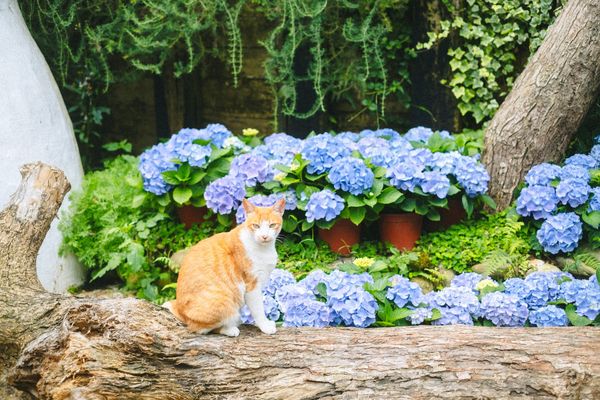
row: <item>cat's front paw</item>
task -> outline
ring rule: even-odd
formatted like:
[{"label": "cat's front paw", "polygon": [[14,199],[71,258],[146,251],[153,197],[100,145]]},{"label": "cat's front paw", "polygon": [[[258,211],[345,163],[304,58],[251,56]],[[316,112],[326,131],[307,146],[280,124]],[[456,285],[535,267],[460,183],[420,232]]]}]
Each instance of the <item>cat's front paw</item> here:
[{"label": "cat's front paw", "polygon": [[271,335],[276,333],[276,326],[275,322],[268,320],[267,321],[259,326],[259,328],[263,333]]}]

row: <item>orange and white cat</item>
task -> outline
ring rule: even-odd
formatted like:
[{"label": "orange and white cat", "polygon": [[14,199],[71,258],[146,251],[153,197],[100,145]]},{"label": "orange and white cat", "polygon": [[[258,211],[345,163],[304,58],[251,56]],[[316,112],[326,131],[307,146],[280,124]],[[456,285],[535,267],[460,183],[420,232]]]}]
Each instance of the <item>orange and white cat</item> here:
[{"label": "orange and white cat", "polygon": [[275,323],[267,319],[264,312],[262,288],[267,284],[269,277],[277,262],[275,241],[281,229],[285,200],[281,199],[271,207],[258,207],[243,199],[243,206],[246,216],[245,222],[228,232],[218,234],[201,241],[191,248],[183,260],[177,283],[176,300],[164,305],[193,332],[206,333],[213,331],[229,336],[239,336],[240,310],[245,303],[248,307],[257,327],[264,333],[273,335],[276,331]]}]

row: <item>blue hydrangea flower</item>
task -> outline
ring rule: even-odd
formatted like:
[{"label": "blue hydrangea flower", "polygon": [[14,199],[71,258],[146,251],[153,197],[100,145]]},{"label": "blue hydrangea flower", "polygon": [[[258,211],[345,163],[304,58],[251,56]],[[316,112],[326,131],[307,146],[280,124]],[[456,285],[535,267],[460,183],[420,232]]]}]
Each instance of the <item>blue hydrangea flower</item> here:
[{"label": "blue hydrangea flower", "polygon": [[208,124],[205,129],[206,131],[210,132],[210,138],[212,143],[216,146],[220,148],[224,147],[225,140],[231,137],[232,133],[224,125],[217,123]]},{"label": "blue hydrangea flower", "polygon": [[324,303],[314,300],[307,300],[303,301],[296,301],[289,303],[283,318],[283,327],[300,327],[304,326],[313,327],[327,327],[331,322],[331,313],[329,307]]},{"label": "blue hydrangea flower", "polygon": [[[279,320],[281,313],[277,302],[272,296],[264,295],[263,298],[263,303],[266,317],[270,320],[275,321]],[[240,310],[240,316],[242,324],[254,324],[254,320],[247,305],[244,305]]]},{"label": "blue hydrangea flower", "polygon": [[284,286],[279,287],[276,291],[275,297],[278,303],[281,310],[284,314],[287,314],[288,308],[299,302],[306,302],[312,300],[316,300],[314,293],[307,289],[305,286],[297,284],[289,284]]},{"label": "blue hydrangea flower", "polygon": [[327,303],[332,313],[332,322],[337,325],[342,324],[346,326],[363,327],[367,327],[374,323],[376,319],[376,313],[378,309],[378,303],[374,297],[360,286],[348,285],[344,285],[335,290],[328,288],[327,293]]},{"label": "blue hydrangea flower", "polygon": [[171,161],[175,158],[172,148],[163,143],[159,143],[141,154],[138,168],[143,179],[144,190],[157,195],[161,195],[167,193],[173,187],[166,183],[162,176],[162,172],[169,171],[177,169],[177,165]]},{"label": "blue hydrangea flower", "polygon": [[434,171],[438,171],[446,175],[454,173],[454,169],[457,161],[461,156],[460,152],[452,151],[453,152],[445,153],[439,152],[433,153],[431,161],[430,166]]},{"label": "blue hydrangea flower", "polygon": [[446,175],[440,172],[436,171],[427,171],[423,173],[423,178],[421,179],[420,186],[424,193],[435,194],[438,198],[442,199],[446,197],[450,188],[450,181]]},{"label": "blue hydrangea flower", "polygon": [[251,187],[255,186],[258,183],[263,183],[273,179],[274,175],[274,170],[268,162],[266,158],[251,153],[247,153],[238,156],[234,158],[231,164],[229,174],[236,177],[241,180],[243,180],[246,186]]},{"label": "blue hydrangea flower", "polygon": [[589,182],[590,177],[589,173],[587,169],[581,166],[577,165],[565,165],[563,168],[562,166],[559,176],[560,179],[575,179],[584,181]]},{"label": "blue hydrangea flower", "polygon": [[410,321],[412,325],[417,325],[421,324],[427,319],[428,319],[432,318],[433,314],[431,309],[429,308],[416,308],[413,312],[408,318]]},{"label": "blue hydrangea flower", "polygon": [[327,133],[318,135],[306,139],[301,153],[304,159],[308,160],[307,172],[311,174],[321,174],[328,171],[338,159],[346,157],[351,155],[351,150],[345,146],[341,139],[338,139]]},{"label": "blue hydrangea flower", "polygon": [[431,164],[433,157],[433,153],[429,149],[425,148],[420,148],[416,149],[413,149],[408,152],[408,157],[416,163],[421,164],[425,166]]},{"label": "blue hydrangea flower", "polygon": [[585,293],[585,295],[580,295],[576,300],[575,304],[577,309],[576,311],[579,315],[584,316],[592,320],[594,320],[600,313],[600,289],[596,288],[588,289]]},{"label": "blue hydrangea flower", "polygon": [[534,325],[539,327],[543,327],[568,326],[568,320],[566,314],[564,310],[553,305],[549,305],[537,309],[532,311],[529,316],[529,321]]},{"label": "blue hydrangea flower", "polygon": [[600,211],[600,187],[595,187],[591,189],[591,197],[588,206],[588,211],[592,212],[595,211]]},{"label": "blue hydrangea flower", "polygon": [[560,291],[559,298],[563,299],[570,303],[576,303],[580,296],[585,296],[588,290],[594,290],[594,284],[588,280],[574,279],[567,281],[563,282],[560,286]]},{"label": "blue hydrangea flower", "polygon": [[390,149],[393,153],[402,155],[409,154],[410,151],[414,149],[412,145],[409,141],[402,137],[399,137],[395,139],[390,141],[389,142],[389,147]]},{"label": "blue hydrangea flower", "polygon": [[346,157],[338,160],[334,163],[328,174],[327,178],[333,185],[335,189],[345,191],[355,195],[359,195],[373,187],[374,175],[370,168],[369,169],[362,160],[352,157]]},{"label": "blue hydrangea flower", "polygon": [[552,214],[556,209],[559,201],[554,188],[550,186],[543,186],[535,185],[533,186],[525,187],[521,192],[517,200],[517,205],[516,209],[518,214],[522,216],[531,216],[535,219],[541,219],[546,218]]},{"label": "blue hydrangea flower", "polygon": [[306,277],[299,282],[299,285],[304,287],[314,294],[317,294],[317,286],[318,284],[327,280],[327,274],[323,271],[319,269],[311,271]]},{"label": "blue hydrangea flower", "polygon": [[497,326],[523,326],[529,315],[527,304],[516,296],[500,292],[493,292],[483,297],[481,301],[480,312],[480,316],[490,321]]},{"label": "blue hydrangea flower", "polygon": [[567,178],[560,181],[556,189],[556,194],[561,203],[575,208],[587,202],[591,188],[587,182],[583,180],[571,178]]},{"label": "blue hydrangea flower", "polygon": [[552,254],[556,254],[560,252],[568,253],[573,251],[577,248],[578,243],[582,236],[582,223],[578,215],[572,212],[560,213],[556,215],[548,217],[536,234],[539,243],[543,246],[544,250]]},{"label": "blue hydrangea flower", "polygon": [[349,131],[344,131],[346,132],[341,132],[336,135],[337,138],[342,140],[347,143],[352,142],[357,142],[360,138],[360,137],[357,133]]},{"label": "blue hydrangea flower", "polygon": [[600,163],[600,145],[598,144],[597,144],[593,146],[589,154],[592,157],[598,162],[596,163]]},{"label": "blue hydrangea flower", "polygon": [[579,154],[575,154],[565,160],[565,165],[575,165],[580,166],[586,169],[592,169],[596,168],[597,164],[597,160],[593,157],[589,155]]},{"label": "blue hydrangea flower", "polygon": [[328,291],[333,291],[338,290],[346,286],[358,286],[362,287],[366,282],[372,283],[374,278],[368,273],[355,274],[351,274],[338,270],[334,270],[328,276],[327,274],[323,280],[325,284]]},{"label": "blue hydrangea flower", "polygon": [[466,194],[470,197],[474,197],[486,193],[488,189],[488,184],[490,179],[489,175],[484,166],[472,157],[462,156],[456,160],[454,174],[460,186],[464,187]]},{"label": "blue hydrangea flower", "polygon": [[424,167],[422,164],[418,164],[411,160],[407,160],[402,162],[399,162],[387,169],[386,175],[389,179],[392,185],[401,190],[414,191],[414,189],[421,181],[424,176],[423,171]]},{"label": "blue hydrangea flower", "polygon": [[475,294],[469,289],[465,287],[447,287],[438,292],[431,292],[424,296],[423,301],[431,308],[436,308],[440,310],[441,314],[441,318],[431,323],[435,325],[445,325],[458,324],[473,325],[473,316],[478,316],[479,312],[479,302]]},{"label": "blue hydrangea flower", "polygon": [[404,307],[408,304],[415,306],[418,306],[421,302],[423,295],[422,291],[419,285],[400,275],[396,275],[389,279],[392,286],[387,289],[387,293],[386,295],[387,299],[391,300],[400,308]]},{"label": "blue hydrangea flower", "polygon": [[263,289],[263,294],[274,297],[278,289],[284,286],[294,284],[296,283],[294,276],[288,271],[276,268],[271,272],[268,283]]},{"label": "blue hydrangea flower", "polygon": [[524,299],[525,301],[531,309],[536,309],[545,305],[549,302],[558,300],[560,293],[560,285],[559,280],[565,276],[563,273],[543,272],[534,272],[527,276],[524,281],[528,286],[530,290],[528,294]]},{"label": "blue hydrangea flower", "polygon": [[427,143],[429,139],[434,133],[430,128],[419,126],[409,129],[404,136],[405,139],[409,141],[416,142]]},{"label": "blue hydrangea flower", "polygon": [[[504,282],[505,292],[508,294],[514,295],[523,300],[528,299],[531,295],[532,287],[526,283],[524,279],[520,278],[510,278]],[[536,297],[542,297],[540,296],[536,294]]]},{"label": "blue hydrangea flower", "polygon": [[400,139],[402,139],[402,136],[396,131],[392,129],[388,128],[382,128],[374,131],[374,135],[385,139],[389,141],[394,141]]},{"label": "blue hydrangea flower", "polygon": [[184,128],[170,138],[168,144],[173,148],[174,158],[176,158],[182,162],[187,162],[193,166],[201,167],[205,165],[212,152],[212,149],[210,145],[202,145],[193,143],[194,140],[200,139],[212,142],[211,132],[206,129],[200,129]]},{"label": "blue hydrangea flower", "polygon": [[477,273],[472,272],[463,273],[458,275],[454,277],[450,283],[451,287],[463,287],[467,288],[473,292],[477,293],[476,285],[482,280],[486,278],[485,276]]},{"label": "blue hydrangea flower", "polygon": [[306,206],[306,218],[308,222],[312,222],[316,220],[320,220],[331,221],[338,217],[343,210],[345,205],[344,199],[327,189],[321,190],[323,191],[312,193]]},{"label": "blue hydrangea flower", "polygon": [[357,144],[357,148],[361,155],[366,159],[370,159],[372,163],[377,166],[388,166],[394,160],[395,156],[390,147],[389,142],[384,139],[376,137],[367,137],[360,140]]},{"label": "blue hydrangea flower", "polygon": [[561,167],[553,164],[547,163],[542,163],[531,168],[525,177],[525,181],[531,186],[538,185],[545,186],[549,185],[552,181],[558,177],[561,171]]},{"label": "blue hydrangea flower", "polygon": [[292,136],[285,133],[275,133],[265,137],[263,141],[265,145],[272,146],[286,146],[298,149],[302,148],[303,142],[301,139]]},{"label": "blue hydrangea flower", "polygon": [[228,175],[211,182],[206,189],[204,195],[207,207],[221,215],[228,214],[237,209],[246,193],[245,191],[244,182],[233,176]]}]

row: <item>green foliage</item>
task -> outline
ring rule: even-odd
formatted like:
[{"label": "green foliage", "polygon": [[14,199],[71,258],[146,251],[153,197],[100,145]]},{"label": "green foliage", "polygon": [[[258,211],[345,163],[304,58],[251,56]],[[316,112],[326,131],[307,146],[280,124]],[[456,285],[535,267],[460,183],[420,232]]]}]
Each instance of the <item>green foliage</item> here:
[{"label": "green foliage", "polygon": [[206,224],[186,231],[182,225],[175,222],[166,209],[158,204],[155,197],[143,190],[141,178],[137,169],[138,158],[123,155],[108,163],[105,170],[90,173],[85,176],[81,191],[72,193],[70,208],[61,220],[60,227],[64,237],[62,252],[72,252],[88,268],[91,281],[110,275],[115,275],[125,283],[125,288],[136,292],[138,296],[160,302],[175,293],[161,292],[162,287],[176,280],[175,272],[169,269],[158,257],[169,256],[172,252],[185,248],[220,229]]},{"label": "green foliage", "polygon": [[331,264],[338,259],[338,255],[332,252],[326,244],[311,238],[304,238],[294,235],[278,240],[277,249],[279,260],[278,267],[290,271],[297,279],[301,279],[314,269],[321,269],[327,272],[331,271]]},{"label": "green foliage", "polygon": [[448,85],[458,102],[458,107],[461,114],[471,116],[477,124],[492,117],[500,103],[510,90],[517,74],[524,63],[523,56],[530,55],[539,47],[547,29],[557,14],[556,1],[549,0],[466,0],[464,7],[456,8],[454,2],[444,0],[443,2],[452,15],[451,19],[442,21],[438,31],[428,33],[429,41],[418,45],[417,49],[429,49],[436,42],[447,37],[454,31],[460,38],[459,44],[448,49],[449,63],[452,73],[450,80],[441,82]]},{"label": "green foliage", "polygon": [[475,264],[482,262],[486,256],[495,251],[502,250],[511,257],[529,254],[531,248],[527,240],[528,235],[523,223],[519,221],[517,217],[505,211],[478,220],[470,221],[455,225],[443,232],[430,233],[422,236],[418,242],[416,250],[421,252],[423,257],[427,259],[429,264],[433,266],[439,266],[459,272],[468,271]]}]

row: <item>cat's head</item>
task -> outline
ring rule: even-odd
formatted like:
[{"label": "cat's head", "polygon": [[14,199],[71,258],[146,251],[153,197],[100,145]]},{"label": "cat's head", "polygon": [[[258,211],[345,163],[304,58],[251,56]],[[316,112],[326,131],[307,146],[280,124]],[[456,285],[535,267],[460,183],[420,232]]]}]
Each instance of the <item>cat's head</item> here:
[{"label": "cat's head", "polygon": [[285,207],[285,199],[281,198],[272,207],[259,207],[254,205],[249,201],[244,199],[242,203],[246,216],[244,224],[246,228],[250,231],[255,241],[260,244],[267,244],[273,242],[281,230],[282,224],[282,218]]}]

